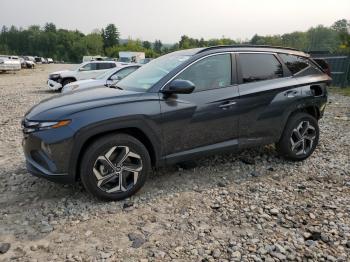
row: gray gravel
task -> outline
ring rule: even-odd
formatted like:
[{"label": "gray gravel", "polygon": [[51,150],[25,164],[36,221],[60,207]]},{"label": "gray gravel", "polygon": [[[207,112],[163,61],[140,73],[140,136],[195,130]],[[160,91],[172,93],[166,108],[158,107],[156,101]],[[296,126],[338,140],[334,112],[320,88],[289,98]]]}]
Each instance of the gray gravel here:
[{"label": "gray gravel", "polygon": [[37,102],[55,94],[45,90],[45,81],[49,72],[71,67],[71,65],[45,65],[33,70],[23,70],[16,74],[0,74],[0,261],[203,261],[350,261],[350,122],[348,117],[350,110],[350,98],[331,94],[325,117],[320,121],[321,131],[320,143],[313,156],[301,163],[292,163],[279,158],[272,145],[244,151],[239,154],[224,154],[198,160],[195,164],[184,168],[174,166],[163,168],[153,173],[145,186],[137,195],[125,201],[108,203],[100,202],[86,193],[80,185],[59,185],[31,176],[26,172],[21,146],[20,120],[26,111]]}]

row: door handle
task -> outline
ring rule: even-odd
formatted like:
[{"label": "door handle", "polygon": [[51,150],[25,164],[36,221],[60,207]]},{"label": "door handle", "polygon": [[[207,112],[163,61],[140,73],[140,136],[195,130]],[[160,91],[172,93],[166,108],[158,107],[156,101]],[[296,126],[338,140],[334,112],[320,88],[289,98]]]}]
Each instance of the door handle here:
[{"label": "door handle", "polygon": [[235,101],[229,101],[224,103],[218,106],[221,107],[219,108],[225,109],[234,105],[238,102]]}]

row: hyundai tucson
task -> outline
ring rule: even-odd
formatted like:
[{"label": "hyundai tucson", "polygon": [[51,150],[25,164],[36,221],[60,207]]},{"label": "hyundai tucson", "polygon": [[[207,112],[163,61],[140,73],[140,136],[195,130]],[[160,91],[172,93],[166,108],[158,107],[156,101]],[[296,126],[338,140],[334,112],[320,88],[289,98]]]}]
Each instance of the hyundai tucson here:
[{"label": "hyundai tucson", "polygon": [[177,51],[153,60],[118,82],[115,88],[100,88],[59,95],[44,101],[32,108],[25,116],[22,123],[24,136],[23,143],[27,166],[30,173],[56,182],[71,183],[80,180],[88,192],[103,200],[119,200],[131,196],[143,186],[152,167],[175,163],[210,154],[214,154],[228,150],[235,151],[245,148],[274,143],[279,154],[287,159],[298,161],[308,158],[314,152],[319,140],[319,130],[318,121],[323,115],[327,100],[327,87],[332,79],[305,53],[294,49],[264,46],[218,46]]}]

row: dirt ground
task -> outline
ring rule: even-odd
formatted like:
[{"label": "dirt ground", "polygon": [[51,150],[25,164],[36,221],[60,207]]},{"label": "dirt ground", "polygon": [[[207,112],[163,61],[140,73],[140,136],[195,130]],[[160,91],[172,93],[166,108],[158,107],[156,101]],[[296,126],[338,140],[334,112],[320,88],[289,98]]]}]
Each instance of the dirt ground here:
[{"label": "dirt ground", "polygon": [[299,163],[289,162],[277,156],[273,145],[244,151],[238,154],[223,154],[197,160],[194,166],[185,168],[172,166],[158,170],[152,174],[144,187],[136,196],[121,202],[100,202],[86,193],[80,184],[72,185],[60,185],[29,175],[26,170],[21,145],[22,136],[20,122],[26,111],[42,100],[57,94],[46,88],[48,73],[73,67],[73,65],[39,65],[35,70],[22,70],[14,74],[0,74],[0,261],[225,261],[350,261],[350,98],[337,94],[331,94],[324,118],[320,122],[321,136],[319,145],[311,158]]}]

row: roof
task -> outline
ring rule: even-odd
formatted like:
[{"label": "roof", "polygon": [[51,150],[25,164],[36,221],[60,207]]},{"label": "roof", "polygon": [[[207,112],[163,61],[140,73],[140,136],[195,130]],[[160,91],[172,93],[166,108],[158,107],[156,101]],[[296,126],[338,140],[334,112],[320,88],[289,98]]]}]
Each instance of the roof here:
[{"label": "roof", "polygon": [[258,51],[265,52],[280,52],[294,54],[302,56],[309,56],[309,55],[297,49],[286,47],[277,46],[259,45],[221,45],[219,46],[215,46],[200,48],[197,53],[196,51],[197,54],[209,51],[222,50],[229,51],[227,50],[234,51],[253,51],[260,52]]}]

